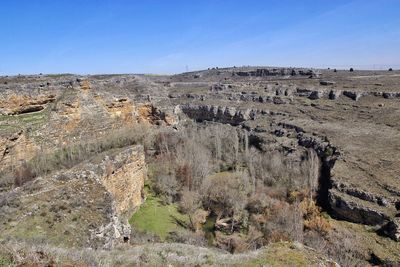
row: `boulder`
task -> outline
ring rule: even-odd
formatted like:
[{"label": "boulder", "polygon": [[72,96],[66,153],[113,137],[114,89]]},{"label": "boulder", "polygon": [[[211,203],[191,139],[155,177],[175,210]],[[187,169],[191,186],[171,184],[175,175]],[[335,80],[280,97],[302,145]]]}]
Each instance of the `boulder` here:
[{"label": "boulder", "polygon": [[280,97],[274,97],[273,99],[273,103],[278,105],[281,104],[286,104],[286,101]]},{"label": "boulder", "polygon": [[326,86],[330,85],[334,85],[336,83],[332,81],[321,80],[323,81],[320,81],[320,85]]},{"label": "boulder", "polygon": [[211,86],[210,89],[211,92],[219,92],[227,90],[232,88],[232,86],[231,85],[219,84],[215,84]]},{"label": "boulder", "polygon": [[339,98],[342,92],[339,90],[331,90],[328,97],[329,97],[330,100],[335,100]]},{"label": "boulder", "polygon": [[324,94],[324,92],[322,91],[314,91],[310,94],[309,99],[314,100],[315,100],[323,98]]},{"label": "boulder", "polygon": [[384,92],[383,95],[384,98],[387,99],[399,98],[400,97],[400,93],[390,92]]},{"label": "boulder", "polygon": [[398,210],[400,210],[400,200],[399,200],[395,202],[395,208]]},{"label": "boulder", "polygon": [[385,225],[384,225],[382,229],[383,233],[395,241],[400,242],[400,218],[396,217],[390,221]]},{"label": "boulder", "polygon": [[354,101],[358,101],[363,95],[364,97],[364,94],[360,92],[350,91],[344,91],[343,94],[344,95],[354,100]]}]

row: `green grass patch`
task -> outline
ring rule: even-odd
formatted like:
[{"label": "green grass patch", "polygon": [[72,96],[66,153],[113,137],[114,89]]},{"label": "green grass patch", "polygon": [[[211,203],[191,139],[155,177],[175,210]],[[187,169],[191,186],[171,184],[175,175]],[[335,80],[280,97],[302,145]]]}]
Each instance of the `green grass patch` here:
[{"label": "green grass patch", "polygon": [[45,123],[48,120],[49,116],[49,112],[47,107],[46,109],[45,109],[41,111],[23,114],[17,115],[0,115],[0,130],[7,131],[15,129],[21,129],[29,127],[34,128],[39,127]]},{"label": "green grass patch", "polygon": [[189,220],[187,215],[181,214],[178,210],[176,204],[163,205],[159,198],[151,194],[150,193],[145,202],[135,214],[131,218],[129,221],[131,225],[141,232],[145,232],[154,234],[160,237],[163,242],[171,231],[178,231],[184,228],[177,222],[182,222],[185,224],[187,224]]}]

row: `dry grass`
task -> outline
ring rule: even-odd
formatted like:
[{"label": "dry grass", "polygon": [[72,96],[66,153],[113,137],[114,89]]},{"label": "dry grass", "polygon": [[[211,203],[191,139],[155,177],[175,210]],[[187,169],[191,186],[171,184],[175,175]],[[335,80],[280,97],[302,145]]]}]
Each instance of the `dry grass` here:
[{"label": "dry grass", "polygon": [[[220,266],[221,262],[228,266],[237,265],[247,265],[253,261],[257,260],[263,251],[252,252],[250,253],[233,255],[219,251],[190,245],[178,244],[154,244],[131,247],[121,247],[110,251],[86,249],[69,249],[49,246],[45,244],[34,244],[11,242],[0,244],[0,263],[4,262],[10,266],[91,266],[95,267],[118,266],[165,266],[169,265],[174,266]],[[261,262],[266,261],[261,257]]]},{"label": "dry grass", "polygon": [[309,198],[305,198],[300,204],[299,207],[301,212],[302,212],[304,219],[304,228],[309,230],[313,230],[319,233],[324,236],[328,234],[331,229],[331,226],[328,220],[321,216],[321,211],[320,207],[317,206],[314,200],[310,200]]}]

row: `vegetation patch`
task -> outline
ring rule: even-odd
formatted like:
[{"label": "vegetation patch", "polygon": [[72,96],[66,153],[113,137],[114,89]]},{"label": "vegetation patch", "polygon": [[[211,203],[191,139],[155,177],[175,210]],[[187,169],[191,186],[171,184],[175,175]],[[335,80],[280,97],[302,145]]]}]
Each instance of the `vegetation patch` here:
[{"label": "vegetation patch", "polygon": [[316,257],[312,253],[308,253],[305,249],[296,248],[294,244],[287,242],[273,244],[266,248],[266,251],[255,260],[247,262],[240,266],[262,266],[266,264],[271,267],[290,266],[319,266],[316,261]]},{"label": "vegetation patch", "polygon": [[0,115],[0,131],[6,131],[16,129],[37,128],[44,124],[48,119],[49,113],[47,109],[44,109],[44,110],[36,112],[29,113],[17,115]]},{"label": "vegetation patch", "polygon": [[181,214],[178,210],[177,205],[173,204],[166,205],[162,203],[161,199],[151,194],[147,198],[145,202],[135,214],[133,215],[129,221],[132,226],[139,231],[154,234],[158,236],[163,242],[171,232],[178,231],[184,229],[183,225],[186,225],[188,222],[188,216]]},{"label": "vegetation patch", "polygon": [[12,256],[3,252],[0,252],[0,266],[14,266],[14,262]]}]

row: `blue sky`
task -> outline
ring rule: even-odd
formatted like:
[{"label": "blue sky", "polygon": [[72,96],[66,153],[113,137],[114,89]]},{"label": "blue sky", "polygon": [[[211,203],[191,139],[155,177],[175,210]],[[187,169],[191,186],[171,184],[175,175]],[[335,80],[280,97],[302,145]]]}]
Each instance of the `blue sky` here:
[{"label": "blue sky", "polygon": [[346,68],[352,66],[363,68],[385,68],[389,66],[400,68],[400,0],[361,0],[353,1],[323,0],[281,1],[227,0],[177,1],[157,0],[126,1],[62,0],[1,0],[0,5],[0,75],[38,73],[175,73],[215,66],[252,65],[326,67]]}]

